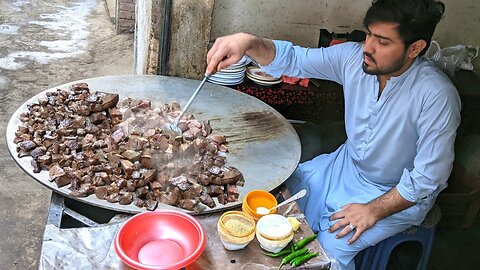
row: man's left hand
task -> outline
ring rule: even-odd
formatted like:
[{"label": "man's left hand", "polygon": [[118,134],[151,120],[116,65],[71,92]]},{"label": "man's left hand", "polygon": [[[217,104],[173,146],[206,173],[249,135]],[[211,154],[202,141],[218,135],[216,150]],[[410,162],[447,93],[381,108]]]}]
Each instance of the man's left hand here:
[{"label": "man's left hand", "polygon": [[351,244],[357,240],[363,232],[367,230],[373,226],[378,220],[371,208],[368,204],[351,203],[343,206],[341,210],[335,213],[330,216],[330,221],[339,220],[329,228],[329,232],[332,233],[340,229],[340,232],[336,236],[337,238],[341,238],[353,231],[354,232],[353,236],[349,239],[347,243]]}]

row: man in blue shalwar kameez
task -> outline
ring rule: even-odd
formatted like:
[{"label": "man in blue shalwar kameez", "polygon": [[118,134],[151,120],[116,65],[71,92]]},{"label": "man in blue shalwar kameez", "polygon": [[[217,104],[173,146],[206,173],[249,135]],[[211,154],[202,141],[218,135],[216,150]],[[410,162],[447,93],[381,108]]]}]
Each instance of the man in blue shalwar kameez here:
[{"label": "man in blue shalwar kameez", "polygon": [[423,221],[439,193],[446,187],[454,158],[454,144],[457,128],[460,122],[460,101],[457,91],[449,79],[444,74],[421,57],[427,50],[436,26],[444,12],[444,5],[434,0],[375,0],[363,20],[367,35],[364,43],[345,43],[327,48],[303,48],[286,41],[274,41],[243,33],[219,38],[209,52],[207,72],[223,68],[238,61],[245,54],[251,57],[267,72],[276,77],[283,75],[331,80],[343,85],[345,104],[345,123],[347,139],[335,152],[318,156],[314,159],[301,164],[286,183],[292,193],[304,188],[308,190],[308,196],[298,201],[312,229],[319,232],[318,238],[328,255],[338,261],[342,269],[354,269],[353,257],[360,251]]}]

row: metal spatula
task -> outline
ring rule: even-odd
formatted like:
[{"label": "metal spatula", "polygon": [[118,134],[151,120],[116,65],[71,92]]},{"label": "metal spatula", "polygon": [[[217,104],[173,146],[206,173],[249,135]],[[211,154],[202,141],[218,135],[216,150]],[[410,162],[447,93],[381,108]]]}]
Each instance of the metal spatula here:
[{"label": "metal spatula", "polygon": [[173,132],[178,134],[182,134],[182,130],[178,127],[178,124],[180,120],[201,89],[211,74],[205,74],[204,78],[203,79],[186,104],[181,112],[175,119],[173,123],[165,123],[163,127],[164,130],[167,131]]},{"label": "metal spatula", "polygon": [[291,202],[301,198],[305,196],[307,192],[306,189],[303,189],[301,190],[292,196],[281,203],[273,207],[269,208],[263,207],[261,206],[256,208],[256,213],[263,215],[269,214],[271,211],[275,209],[285,205]]}]

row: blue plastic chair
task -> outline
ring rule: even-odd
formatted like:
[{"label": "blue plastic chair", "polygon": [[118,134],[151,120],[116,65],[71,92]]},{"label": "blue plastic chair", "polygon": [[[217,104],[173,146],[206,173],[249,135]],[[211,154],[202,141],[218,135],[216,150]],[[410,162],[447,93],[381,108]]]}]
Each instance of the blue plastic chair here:
[{"label": "blue plastic chair", "polygon": [[422,253],[416,270],[423,270],[427,269],[428,262],[430,255],[435,233],[435,226],[438,222],[441,215],[440,208],[436,205],[434,205],[421,225],[413,227],[403,232],[399,233],[384,240],[379,243],[360,252],[355,258],[356,269],[361,270],[382,270],[386,269],[392,251],[399,245],[405,242],[414,241],[419,242],[422,246]]}]

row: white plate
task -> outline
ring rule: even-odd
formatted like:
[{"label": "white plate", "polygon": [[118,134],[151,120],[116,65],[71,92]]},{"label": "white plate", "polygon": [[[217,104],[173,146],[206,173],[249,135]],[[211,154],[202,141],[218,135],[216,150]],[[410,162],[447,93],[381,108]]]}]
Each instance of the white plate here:
[{"label": "white plate", "polygon": [[244,79],[244,77],[234,78],[225,78],[211,77],[207,80],[209,81],[222,82],[235,82],[240,81]]},{"label": "white plate", "polygon": [[242,83],[244,79],[244,77],[242,77],[234,79],[215,78],[214,78],[210,77],[207,81],[212,83],[224,85],[234,85]]},{"label": "white plate", "polygon": [[256,79],[252,77],[248,74],[245,76],[255,83],[264,86],[270,86],[278,84],[282,82],[282,79],[279,79],[275,81],[265,81]]},{"label": "white plate", "polygon": [[239,72],[244,73],[246,69],[245,65],[244,67],[232,68],[226,68],[219,71],[217,72],[228,73],[235,73]]},{"label": "white plate", "polygon": [[234,78],[225,78],[211,77],[206,81],[209,81],[217,83],[238,83],[244,80],[244,77]]},{"label": "white plate", "polygon": [[263,81],[277,81],[282,78],[278,78],[274,77],[267,73],[261,70],[261,68],[257,67],[250,67],[248,68],[247,69],[247,75],[252,78]]},{"label": "white plate", "polygon": [[247,56],[246,55],[242,57],[240,61],[227,67],[227,69],[233,69],[243,67],[247,65],[251,62],[251,59]]},{"label": "white plate", "polygon": [[215,73],[210,76],[211,79],[239,79],[244,77],[246,75],[243,73]]},{"label": "white plate", "polygon": [[209,82],[214,84],[221,85],[229,86],[241,84],[243,81],[243,79],[239,81],[225,81],[223,82],[211,80],[206,80]]}]

